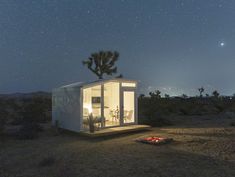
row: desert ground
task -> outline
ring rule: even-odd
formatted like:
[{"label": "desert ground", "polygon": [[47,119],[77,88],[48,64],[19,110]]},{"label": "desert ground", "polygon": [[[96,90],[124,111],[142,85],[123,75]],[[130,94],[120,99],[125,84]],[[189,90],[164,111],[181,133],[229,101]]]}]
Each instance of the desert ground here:
[{"label": "desert ground", "polygon": [[[173,121],[184,122],[185,124],[180,123],[181,126],[176,125],[168,127],[152,128],[148,131],[144,131],[136,133],[118,135],[109,137],[95,138],[84,137],[78,134],[74,133],[63,132],[56,136],[49,125],[41,134],[38,139],[30,140],[18,140],[14,138],[8,138],[2,141],[0,147],[0,177],[74,177],[78,176],[85,177],[126,176],[173,177],[231,177],[235,176],[235,127],[228,124],[235,120],[234,118],[222,118],[218,116],[182,116],[180,117],[175,117]],[[174,138],[173,142],[168,144],[156,146],[135,142],[135,139],[146,135],[154,135],[162,137]]]}]

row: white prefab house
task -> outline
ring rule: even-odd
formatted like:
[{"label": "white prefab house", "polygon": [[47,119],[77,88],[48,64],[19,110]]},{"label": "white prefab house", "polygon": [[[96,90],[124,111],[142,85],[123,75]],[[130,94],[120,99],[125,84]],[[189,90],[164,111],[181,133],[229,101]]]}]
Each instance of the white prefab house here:
[{"label": "white prefab house", "polygon": [[113,127],[118,126],[124,126],[128,125],[137,124],[138,119],[136,90],[137,88],[137,81],[120,78],[114,78],[116,79],[100,80],[94,82],[84,83],[75,83],[57,88],[52,91],[52,124],[54,125],[57,123],[59,127],[73,131],[77,132],[84,131],[88,130],[88,126],[87,122],[90,112],[96,118],[99,128]]}]

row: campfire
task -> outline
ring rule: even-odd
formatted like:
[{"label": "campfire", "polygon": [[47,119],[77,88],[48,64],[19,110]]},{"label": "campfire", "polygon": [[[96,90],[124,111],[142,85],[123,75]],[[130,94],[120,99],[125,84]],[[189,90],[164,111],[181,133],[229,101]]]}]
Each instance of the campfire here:
[{"label": "campfire", "polygon": [[144,143],[157,145],[169,143],[170,142],[174,140],[171,138],[166,138],[154,136],[148,136],[150,137],[139,138],[135,140],[138,142],[140,142]]}]

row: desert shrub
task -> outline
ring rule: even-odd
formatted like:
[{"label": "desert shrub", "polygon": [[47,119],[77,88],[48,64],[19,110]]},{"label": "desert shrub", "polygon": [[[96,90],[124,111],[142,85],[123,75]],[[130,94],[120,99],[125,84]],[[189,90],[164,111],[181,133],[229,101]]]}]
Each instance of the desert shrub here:
[{"label": "desert shrub", "polygon": [[216,104],[215,107],[218,111],[219,113],[224,111],[225,109],[223,105],[221,104]]},{"label": "desert shrub", "polygon": [[[235,112],[235,99],[232,100],[228,98],[218,99],[220,98],[216,99],[211,97],[206,98],[196,97],[191,97],[186,99],[178,98],[180,97],[171,98],[167,99],[158,97],[157,99],[154,99],[150,97],[142,97],[144,98],[139,98],[138,103],[138,111],[139,123],[146,123],[154,125],[168,124],[167,120],[162,118],[171,115],[183,115],[187,116],[192,115],[198,115],[217,114],[223,112]],[[157,123],[160,122],[159,124]]]},{"label": "desert shrub", "polygon": [[231,122],[230,125],[231,126],[235,126],[235,122]]},{"label": "desert shrub", "polygon": [[29,102],[30,103],[25,103],[25,105],[23,109],[21,110],[21,114],[22,118],[21,127],[18,133],[18,137],[21,139],[34,139],[38,137],[38,132],[43,130],[43,129],[38,122],[40,122],[41,118],[41,109],[37,107],[39,105],[34,102],[33,103]]},{"label": "desert shrub", "polygon": [[159,127],[173,125],[173,123],[167,119],[162,117],[156,117],[155,119],[151,119],[149,125],[153,126],[154,127]]},{"label": "desert shrub", "polygon": [[153,126],[160,126],[169,125],[171,124],[170,121],[165,118],[162,117],[162,115],[168,115],[173,113],[175,109],[172,105],[174,105],[167,99],[162,99],[159,97],[156,99],[155,99],[148,97],[143,98],[145,99],[140,99],[138,103],[140,104],[138,106],[139,114],[138,118],[139,116],[138,122],[141,124],[147,124]]},{"label": "desert shrub", "polygon": [[55,162],[55,158],[53,156],[49,156],[44,158],[39,162],[39,166],[41,167],[45,167],[53,165]]},{"label": "desert shrub", "polygon": [[18,138],[21,139],[33,139],[38,138],[38,132],[42,131],[43,129],[38,123],[32,122],[25,122],[21,127],[18,133]]},{"label": "desert shrub", "polygon": [[180,108],[179,110],[181,114],[185,115],[189,115],[189,111],[188,110],[184,108]]},{"label": "desert shrub", "polygon": [[173,106],[172,107],[171,105],[167,107],[167,111],[170,113],[175,113],[176,111]]},{"label": "desert shrub", "polygon": [[142,122],[144,124],[151,125],[149,126],[155,127],[159,127],[173,125],[173,123],[167,119],[162,117],[154,117],[156,118],[143,119],[145,120],[141,119],[143,120],[139,122]]},{"label": "desert shrub", "polygon": [[140,124],[146,124],[151,126],[156,127],[166,126],[173,125],[173,123],[171,121],[164,117],[160,114],[156,112],[154,114],[153,112],[151,116],[150,114],[148,117],[143,116],[138,118],[140,119],[138,120]]},{"label": "desert shrub", "polygon": [[0,136],[3,135],[7,121],[7,112],[4,106],[4,103],[2,102],[0,102]]},{"label": "desert shrub", "polygon": [[0,136],[4,134],[5,127],[6,123],[6,121],[5,117],[0,117]]},{"label": "desert shrub", "polygon": [[0,97],[0,114],[1,118],[1,122],[3,117],[4,118],[7,125],[22,125],[25,121],[25,119],[29,119],[27,120],[34,119],[36,122],[41,123],[51,121],[51,95],[46,93],[31,93],[27,95],[23,95],[9,96],[8,95]]},{"label": "desert shrub", "polygon": [[60,124],[59,120],[56,120],[54,124],[51,129],[54,136],[58,136],[60,133]]},{"label": "desert shrub", "polygon": [[25,119],[26,116],[30,119],[35,119],[33,120],[39,123],[43,123],[46,122],[51,121],[51,97],[47,96],[48,97],[42,96],[31,96],[33,97],[29,97],[18,99],[12,99],[7,101],[4,108],[6,110],[8,110],[8,116],[10,121],[9,122],[14,125],[19,125],[24,123]]},{"label": "desert shrub", "polygon": [[22,107],[20,114],[21,112],[21,117],[23,117],[23,123],[27,118],[27,121],[34,121],[39,123],[43,123],[48,121],[49,120],[48,117],[47,112],[50,110],[48,109],[52,106],[46,105],[49,103],[46,100],[39,97],[37,98],[33,98],[31,101],[25,102],[23,108]]}]

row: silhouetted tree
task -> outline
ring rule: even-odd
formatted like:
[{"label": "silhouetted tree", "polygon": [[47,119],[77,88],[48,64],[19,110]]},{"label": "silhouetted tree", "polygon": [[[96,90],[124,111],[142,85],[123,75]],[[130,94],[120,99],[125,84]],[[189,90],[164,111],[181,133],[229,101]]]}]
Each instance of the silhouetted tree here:
[{"label": "silhouetted tree", "polygon": [[216,90],[212,92],[213,97],[218,98],[220,94],[218,94],[220,93]]},{"label": "silhouetted tree", "polygon": [[123,78],[123,75],[121,74],[116,77],[117,78]]},{"label": "silhouetted tree", "polygon": [[204,90],[205,91],[203,87],[199,88],[198,89],[200,96],[201,98],[203,95]]},{"label": "silhouetted tree", "polygon": [[155,92],[149,92],[150,97],[153,98],[161,98],[161,92],[158,90],[153,91]]},{"label": "silhouetted tree", "polygon": [[187,98],[189,97],[185,94],[182,94],[182,98],[186,99]]},{"label": "silhouetted tree", "polygon": [[235,97],[235,92],[232,96],[233,100]]},{"label": "silhouetted tree", "polygon": [[114,52],[108,51],[100,51],[97,53],[93,53],[88,59],[83,61],[83,65],[86,65],[88,69],[92,71],[93,73],[97,75],[99,79],[103,79],[103,75],[105,74],[110,75],[117,72],[117,66],[116,68],[115,63],[118,59],[119,55],[119,53],[115,51]]},{"label": "silhouetted tree", "polygon": [[142,99],[146,96],[144,94],[140,94],[139,97],[141,99]]},{"label": "silhouetted tree", "polygon": [[166,97],[164,98],[170,98],[170,95],[168,94],[163,95]]},{"label": "silhouetted tree", "polygon": [[210,96],[208,93],[206,94],[205,94],[208,99]]}]

